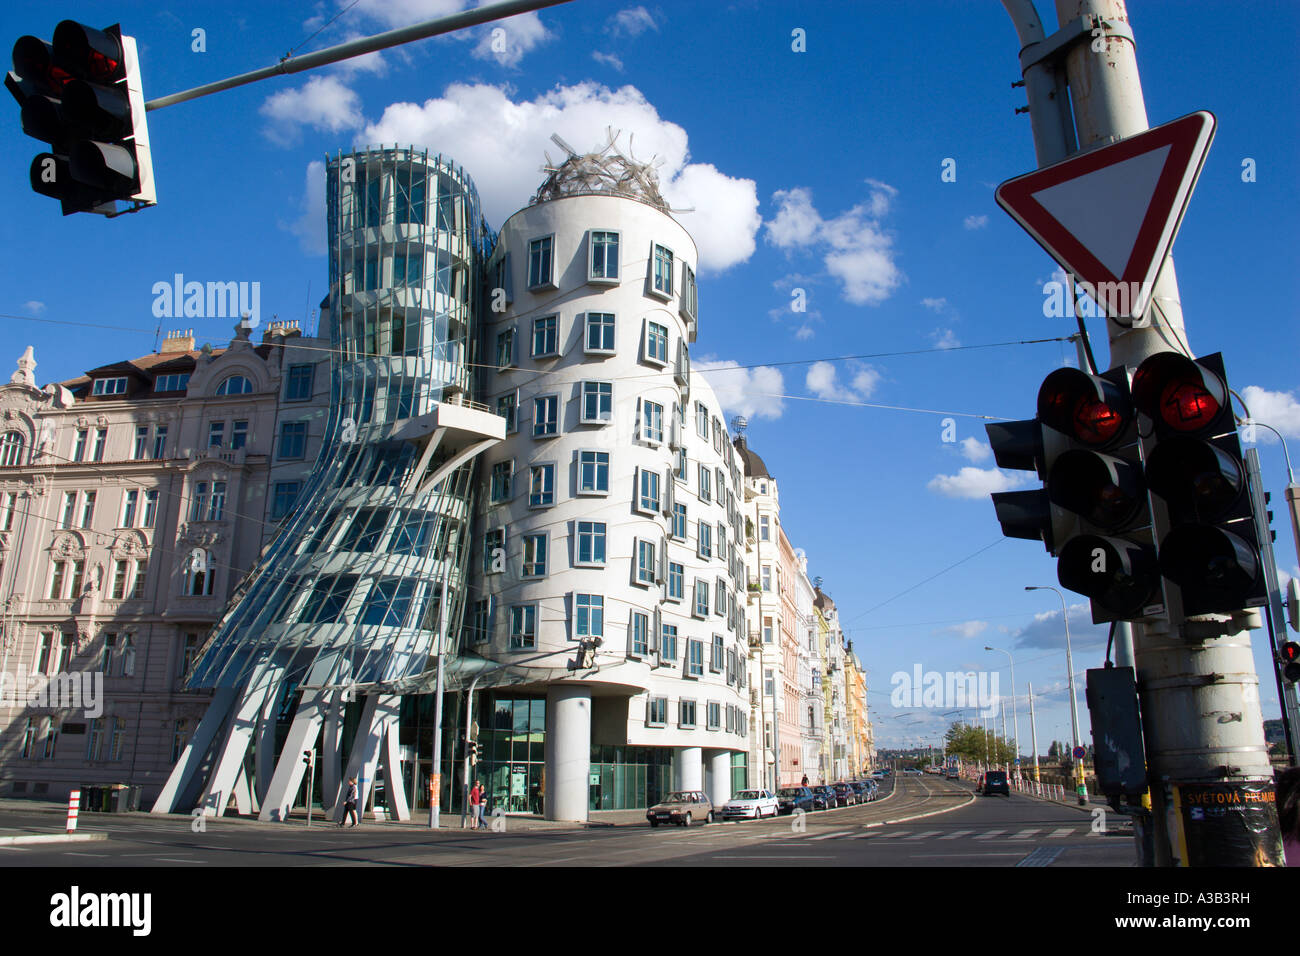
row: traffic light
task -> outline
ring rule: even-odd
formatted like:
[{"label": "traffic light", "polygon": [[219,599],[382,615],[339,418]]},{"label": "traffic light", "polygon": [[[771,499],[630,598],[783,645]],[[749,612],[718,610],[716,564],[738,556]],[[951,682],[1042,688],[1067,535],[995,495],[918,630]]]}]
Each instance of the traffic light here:
[{"label": "traffic light", "polygon": [[477,765],[479,758],[479,743],[476,741],[469,741],[469,749],[470,765]]},{"label": "traffic light", "polygon": [[1180,588],[1184,614],[1228,613],[1267,602],[1254,513],[1247,485],[1247,473],[1231,407],[1230,391],[1220,353],[1195,360],[1178,353],[1166,352],[1149,357],[1138,367],[1133,380],[1133,397],[1139,411],[1151,421],[1143,439],[1147,483],[1168,509],[1168,531],[1158,545],[1160,571]]},{"label": "traffic light", "polygon": [[[1049,553],[1056,553],[1057,522],[1045,489],[992,493],[997,518],[1004,534],[1009,537],[1041,541]],[[1038,419],[986,424],[985,428],[997,466],[1002,469],[1035,471],[1040,479],[1046,477],[1043,432]]]},{"label": "traffic light", "polygon": [[1284,642],[1278,652],[1283,666],[1283,676],[1290,684],[1300,682],[1300,643],[1292,642]]},{"label": "traffic light", "polygon": [[100,30],[66,19],[56,26],[52,43],[32,36],[21,36],[12,49],[13,68],[4,82],[20,105],[23,133],[50,144],[52,151],[36,155],[29,170],[33,191],[60,200],[64,216],[81,211],[118,216],[118,201],[132,203],[123,213],[156,204],[142,87],[135,41],[116,25]]},{"label": "traffic light", "polygon": [[313,750],[304,750],[302,753],[302,761],[304,765],[309,766],[313,763],[314,755]]}]

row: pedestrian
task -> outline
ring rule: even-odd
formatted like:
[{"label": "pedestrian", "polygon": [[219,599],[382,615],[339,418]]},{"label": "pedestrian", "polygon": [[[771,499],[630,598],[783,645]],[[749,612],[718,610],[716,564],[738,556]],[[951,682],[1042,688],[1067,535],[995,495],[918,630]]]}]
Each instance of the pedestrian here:
[{"label": "pedestrian", "polygon": [[348,820],[347,826],[354,827],[358,826],[357,803],[358,799],[357,778],[349,778],[344,804],[345,813],[338,826],[343,828]]},{"label": "pedestrian", "polygon": [[478,827],[480,806],[482,795],[479,782],[475,780],[469,794],[470,816],[470,829],[475,831]]},{"label": "pedestrian", "polygon": [[809,779],[807,775],[803,774],[801,782],[801,786],[807,787],[809,783]]},{"label": "pedestrian", "polygon": [[478,807],[479,819],[480,828],[488,829],[488,824],[486,819],[486,815],[488,800],[488,795],[484,787],[480,795],[480,799]]},{"label": "pedestrian", "polygon": [[1276,804],[1283,843],[1285,862],[1287,866],[1300,867],[1300,767],[1292,767],[1279,772],[1276,777]]}]

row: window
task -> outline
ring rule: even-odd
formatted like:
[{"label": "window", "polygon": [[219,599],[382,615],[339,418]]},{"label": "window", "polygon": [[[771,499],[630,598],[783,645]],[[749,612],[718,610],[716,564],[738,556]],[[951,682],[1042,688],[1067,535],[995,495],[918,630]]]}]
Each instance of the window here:
[{"label": "window", "polygon": [[772,589],[771,574],[771,570],[770,566],[763,566],[761,569],[761,587],[764,592],[770,592]]},{"label": "window", "polygon": [[486,532],[484,538],[484,574],[499,573],[504,571],[505,551],[505,529],[494,529]]},{"label": "window", "polygon": [[517,392],[511,392],[497,399],[497,414],[505,419],[507,435],[517,431],[517,412],[518,396]]},{"label": "window", "polygon": [[514,348],[515,332],[514,328],[509,328],[498,333],[496,340],[496,364],[500,370],[515,366]]},{"label": "window", "polygon": [[683,262],[680,306],[679,307],[681,314],[692,320],[697,317],[697,286],[694,272],[687,263]]},{"label": "window", "polygon": [[724,661],[725,653],[724,640],[722,635],[716,634],[712,636],[712,649],[710,661],[710,670],[714,672],[721,672],[724,667]]},{"label": "window", "polygon": [[719,521],[717,524],[717,554],[720,560],[726,561],[727,557],[727,535],[725,522]]},{"label": "window", "polygon": [[338,551],[361,553],[373,553],[377,548],[382,537],[391,512],[389,508],[364,508],[356,512],[337,546]]},{"label": "window", "polygon": [[703,404],[698,402],[696,404],[696,417],[697,433],[702,437],[709,438],[709,415],[707,407]]},{"label": "window", "polygon": [[534,289],[553,285],[552,270],[553,235],[533,240],[529,243],[529,261],[528,284],[530,289]]},{"label": "window", "polygon": [[160,425],[155,428],[152,453],[151,457],[155,460],[162,460],[165,456],[165,450],[168,427],[165,425]]},{"label": "window", "polygon": [[575,639],[592,638],[603,638],[603,596],[588,594],[575,594],[575,614],[574,633]]},{"label": "window", "polygon": [[684,566],[679,563],[669,562],[668,566],[667,587],[667,600],[680,601],[684,598]]},{"label": "window", "polygon": [[759,537],[761,541],[766,541],[770,540],[770,520],[768,515],[759,515]]},{"label": "window", "polygon": [[645,441],[658,444],[663,442],[663,405],[644,400],[642,404],[642,421],[641,438]]},{"label": "window", "polygon": [[173,764],[179,761],[188,743],[189,735],[189,722],[187,718],[178,718],[173,721],[173,734],[171,760]]},{"label": "window", "polygon": [[502,299],[505,305],[513,302],[510,255],[507,251],[491,268],[492,274],[492,285],[491,296],[494,302],[493,311],[505,311],[494,304]]},{"label": "window", "polygon": [[647,321],[646,326],[645,355],[646,360],[659,364],[667,364],[668,340],[668,331],[666,326],[656,323]]},{"label": "window", "polygon": [[140,492],[137,490],[129,490],[125,492],[121,521],[119,527],[126,528],[133,528],[135,524],[138,502]]},{"label": "window", "polygon": [[707,465],[699,464],[699,497],[702,502],[707,503],[712,502],[712,471]]},{"label": "window", "polygon": [[694,616],[703,618],[707,618],[709,611],[709,585],[707,581],[702,579],[697,579],[695,583],[695,591]]},{"label": "window", "polygon": [[145,458],[149,434],[149,426],[145,425],[141,425],[136,427],[132,458],[136,460],[141,460]]},{"label": "window", "polygon": [[633,656],[643,656],[649,653],[649,616],[640,612],[633,612],[630,636],[629,654]]},{"label": "window", "polygon": [[124,755],[124,748],[126,737],[126,723],[124,717],[109,718],[111,734],[108,759],[112,761],[120,761]]},{"label": "window", "polygon": [[159,497],[159,491],[155,489],[151,489],[144,492],[144,506],[141,526],[147,528],[152,528],[154,527]]},{"label": "window", "polygon": [[155,378],[154,389],[155,393],[176,392],[186,391],[190,377],[189,373],[162,374]]},{"label": "window", "polygon": [[191,500],[190,521],[200,521],[205,520],[205,516],[208,506],[209,482],[196,482]]},{"label": "window", "polygon": [[636,543],[636,583],[644,585],[651,585],[655,583],[657,567],[656,556],[656,543],[638,539]]},{"label": "window", "polygon": [[610,457],[609,452],[589,451],[580,451],[579,456],[579,492],[583,494],[607,494],[609,490],[609,479]]},{"label": "window", "polygon": [[96,428],[92,454],[92,459],[96,462],[102,462],[105,449],[107,433],[107,428]]},{"label": "window", "polygon": [[552,462],[530,466],[530,490],[529,501],[530,507],[543,507],[553,505],[555,498],[554,494],[555,466]]},{"label": "window", "polygon": [[722,713],[722,706],[720,702],[708,702],[707,707],[707,730],[716,731],[721,729]]},{"label": "window", "polygon": [[293,459],[301,459],[305,457],[307,430],[307,422],[288,422],[282,423],[280,441],[280,452],[279,457],[286,460]]},{"label": "window", "polygon": [[144,598],[144,594],[147,577],[147,559],[136,559],[132,585],[132,589],[129,595],[129,599],[134,600],[139,600]]},{"label": "window", "polygon": [[688,481],[687,474],[687,452],[685,447],[679,447],[675,453],[675,462],[674,475],[676,480],[684,483]]},{"label": "window", "polygon": [[20,465],[25,442],[24,436],[19,431],[9,431],[0,438],[0,466],[10,467]]},{"label": "window", "polygon": [[301,490],[301,482],[295,481],[293,482],[277,482],[274,486],[270,521],[280,521],[290,514]]},{"label": "window", "polygon": [[673,508],[671,531],[670,530],[671,537],[681,540],[685,540],[687,536],[687,510],[685,504],[674,503]]},{"label": "window", "polygon": [[193,632],[188,632],[183,635],[182,652],[179,667],[179,672],[177,676],[183,678],[193,666],[197,657],[200,646],[199,635]]},{"label": "window", "polygon": [[693,700],[683,699],[679,701],[679,727],[683,729],[694,729],[696,725],[697,703]]},{"label": "window", "polygon": [[724,616],[726,612],[727,602],[727,590],[725,578],[720,577],[716,579],[715,600],[714,613],[719,616]]},{"label": "window", "polygon": [[647,700],[647,711],[646,722],[648,726],[662,727],[666,725],[667,717],[667,697],[652,697]]},{"label": "window", "polygon": [[764,617],[762,632],[764,645],[773,643],[773,625],[771,617]]},{"label": "window", "polygon": [[221,382],[216,391],[215,395],[236,395],[252,393],[254,389],[250,380],[243,376],[233,375]]},{"label": "window", "polygon": [[716,498],[719,504],[724,504],[725,491],[726,485],[726,472],[720,467],[716,467],[715,472],[716,482],[715,486],[716,492]]},{"label": "window", "polygon": [[548,535],[544,533],[523,535],[523,555],[522,576],[527,577],[541,577],[547,574],[547,555]]},{"label": "window", "polygon": [[698,523],[698,543],[697,552],[699,557],[706,560],[711,559],[713,555],[712,534],[712,524],[702,519]]},{"label": "window", "polygon": [[[84,461],[88,434],[88,429],[78,429],[76,432],[72,460],[76,462],[80,462]],[[4,448],[1,443],[0,448]],[[6,435],[6,439],[10,436]]]},{"label": "window", "polygon": [[637,507],[641,512],[657,513],[661,507],[660,486],[660,475],[655,470],[640,468],[638,472],[638,488]]},{"label": "window", "polygon": [[674,625],[662,624],[661,628],[660,649],[660,663],[675,666],[678,659],[677,641],[678,637],[678,628]]},{"label": "window", "polygon": [[533,437],[548,437],[558,434],[558,409],[559,401],[557,395],[546,395],[534,398],[533,417]]},{"label": "window", "polygon": [[212,555],[210,551],[204,551],[196,549],[201,551],[202,560],[196,562],[192,555],[186,562],[185,588],[183,593],[187,596],[212,596],[215,572],[212,564]]},{"label": "window", "polygon": [[530,649],[536,647],[536,625],[537,609],[534,605],[512,606],[510,617],[511,622],[510,641],[510,649]]},{"label": "window", "polygon": [[74,491],[66,491],[64,496],[59,527],[65,529],[71,528],[75,519],[77,493]]},{"label": "window", "polygon": [[101,651],[100,670],[107,676],[112,676],[115,662],[118,658],[118,634],[113,632],[105,632],[103,636],[103,646]]},{"label": "window", "polygon": [[513,472],[513,459],[492,464],[490,490],[490,503],[498,503],[508,501],[511,497],[511,487]]},{"label": "window", "polygon": [[41,632],[39,638],[34,673],[46,674],[50,665],[53,639],[53,634],[49,632]]},{"label": "window", "polygon": [[533,319],[533,347],[532,354],[534,358],[555,356],[559,354],[558,345],[558,316],[552,315]]},{"label": "window", "polygon": [[671,297],[673,289],[673,253],[665,247],[655,244],[653,248],[653,255],[652,290],[665,298]]},{"label": "window", "polygon": [[603,566],[606,561],[606,526],[605,522],[578,521],[576,526],[577,536],[576,557],[575,564],[586,566]]},{"label": "window", "polygon": [[469,629],[469,641],[473,644],[480,644],[487,643],[491,638],[493,598],[489,597],[474,601],[471,607]]},{"label": "window", "polygon": [[312,397],[314,372],[314,366],[309,364],[290,365],[286,379],[285,401],[301,401],[308,400]]},{"label": "window", "polygon": [[224,422],[211,422],[209,425],[208,440],[208,447],[214,447],[219,448],[223,446],[224,440]]},{"label": "window", "polygon": [[586,330],[584,351],[588,353],[613,354],[615,350],[615,315],[611,313],[601,313],[591,312],[586,314]]},{"label": "window", "polygon": [[593,231],[589,235],[590,254],[589,280],[615,282],[619,276],[619,233],[608,231]]},{"label": "window", "polygon": [[45,741],[43,755],[43,759],[50,759],[54,757],[59,731],[58,721],[56,717],[52,716],[47,718]]},{"label": "window", "polygon": [[[723,447],[723,429],[721,421],[716,416],[712,420],[713,444],[716,452],[721,455]],[[720,477],[719,482],[720,489],[724,483]]]},{"label": "window", "polygon": [[89,721],[87,751],[86,760],[91,761],[97,761],[102,759],[103,739],[103,725],[105,718],[94,718]]},{"label": "window", "polygon": [[230,446],[232,450],[242,449],[246,446],[248,435],[248,421],[244,420],[237,420],[232,423],[232,429],[231,442]]},{"label": "window", "polygon": [[676,365],[674,371],[674,377],[677,384],[681,385],[685,391],[689,392],[690,380],[690,360],[687,340],[684,336],[678,342]]},{"label": "window", "polygon": [[124,376],[114,378],[95,379],[91,393],[95,396],[125,394],[127,387],[127,380]]},{"label": "window", "polygon": [[361,626],[400,627],[406,622],[414,594],[415,583],[412,579],[384,578],[375,582],[366,597],[360,611],[359,619]]},{"label": "window", "polygon": [[687,644],[687,663],[686,672],[688,676],[702,676],[704,667],[703,643],[698,640],[689,640]]},{"label": "window", "polygon": [[37,734],[37,719],[34,717],[28,717],[26,721],[20,754],[22,759],[29,759],[34,756],[35,748],[35,742]]},{"label": "window", "polygon": [[13,518],[17,508],[18,492],[2,492],[0,496],[0,532],[6,532],[12,530]]},{"label": "window", "polygon": [[608,382],[584,381],[581,385],[582,402],[581,421],[585,423],[594,423],[599,424],[608,422],[612,420],[612,383]]}]

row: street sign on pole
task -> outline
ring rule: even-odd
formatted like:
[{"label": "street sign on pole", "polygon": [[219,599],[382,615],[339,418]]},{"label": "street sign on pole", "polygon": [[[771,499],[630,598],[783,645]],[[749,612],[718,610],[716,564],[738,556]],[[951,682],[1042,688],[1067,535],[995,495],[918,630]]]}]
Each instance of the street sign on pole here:
[{"label": "street sign on pole", "polygon": [[1152,300],[1155,281],[1173,243],[1215,131],[1216,118],[1208,111],[1201,111],[1000,184],[995,194],[998,203],[1043,247],[1105,313],[1121,325],[1140,324]]},{"label": "street sign on pole", "polygon": [[1075,759],[1084,759],[1086,752],[1085,747],[1079,746],[1072,749],[1072,754]]}]

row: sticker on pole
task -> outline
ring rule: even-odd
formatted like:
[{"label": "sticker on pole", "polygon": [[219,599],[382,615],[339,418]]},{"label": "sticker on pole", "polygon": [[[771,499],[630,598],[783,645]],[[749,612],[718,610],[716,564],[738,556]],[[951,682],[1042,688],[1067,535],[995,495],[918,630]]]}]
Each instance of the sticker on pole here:
[{"label": "sticker on pole", "polygon": [[1028,232],[1110,318],[1124,325],[1142,323],[1152,299],[1155,282],[1172,245],[1215,132],[1216,118],[1209,111],[1201,111],[1000,184],[995,193],[997,203]]}]

